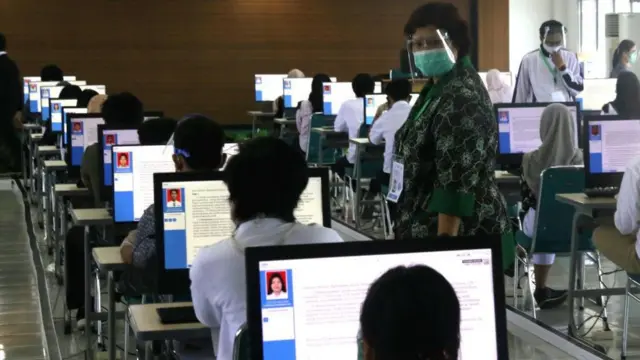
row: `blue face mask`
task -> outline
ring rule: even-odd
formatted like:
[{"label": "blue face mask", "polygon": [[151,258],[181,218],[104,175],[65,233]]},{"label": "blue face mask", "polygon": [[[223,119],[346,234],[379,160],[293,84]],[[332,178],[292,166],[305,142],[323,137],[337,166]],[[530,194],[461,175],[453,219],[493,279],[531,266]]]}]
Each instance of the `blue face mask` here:
[{"label": "blue face mask", "polygon": [[436,50],[428,50],[413,52],[416,67],[424,76],[429,77],[440,76],[450,71],[453,67],[454,63],[450,58],[445,48]]}]

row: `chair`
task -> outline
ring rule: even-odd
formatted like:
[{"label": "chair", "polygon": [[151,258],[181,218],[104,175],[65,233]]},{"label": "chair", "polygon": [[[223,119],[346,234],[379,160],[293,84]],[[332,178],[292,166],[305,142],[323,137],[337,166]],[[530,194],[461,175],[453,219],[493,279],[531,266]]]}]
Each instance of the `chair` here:
[{"label": "chair", "polygon": [[[563,193],[582,193],[584,189],[584,171],[582,166],[560,166],[547,169],[542,172],[534,229],[534,235],[530,238],[522,231],[516,232],[516,241],[527,253],[525,257],[521,258],[516,255],[516,261],[521,261],[526,269],[530,268],[531,255],[535,253],[545,253],[566,254],[570,253],[573,218],[575,211],[575,207],[555,201],[556,194]],[[591,240],[592,231],[583,229],[580,234],[578,246],[578,251],[582,253],[592,253],[596,255],[592,257],[598,268],[598,278],[600,286],[602,286],[602,276],[600,258]],[[582,288],[584,280],[584,263],[581,256],[579,263],[580,274],[578,287]],[[536,303],[533,297],[533,278],[529,271],[529,288],[532,304]],[[516,266],[515,278],[518,279],[518,266]],[[536,309],[534,304],[533,309],[533,316],[536,317]],[[606,309],[604,309],[604,320],[606,326]],[[514,282],[514,294],[516,290],[517,282]]]},{"label": "chair", "polygon": [[233,350],[233,360],[251,360],[250,351],[250,341],[248,329],[245,322],[235,334]]},{"label": "chair", "polygon": [[[353,196],[360,196],[363,194],[355,194],[354,182],[355,181],[361,182],[366,179],[372,179],[376,177],[378,172],[383,169],[384,155],[384,146],[371,144],[359,147],[360,152],[359,161],[359,174],[355,174],[356,164],[352,167],[346,169],[345,174],[345,179],[344,184],[345,188],[343,194],[354,194]],[[355,201],[352,201],[352,209],[354,216],[356,211],[361,211],[355,208]],[[360,205],[363,205],[366,201],[360,201]],[[355,226],[359,226],[358,222]]]},{"label": "chair", "polygon": [[316,113],[312,115],[309,131],[310,132],[306,154],[308,164],[316,166],[321,166],[334,164],[339,155],[337,149],[344,147],[348,142],[348,135],[345,133],[331,133],[326,135],[323,144],[322,143],[323,149],[322,161],[321,162],[318,155],[320,143],[320,134],[310,131],[313,128],[332,126],[335,118]]}]

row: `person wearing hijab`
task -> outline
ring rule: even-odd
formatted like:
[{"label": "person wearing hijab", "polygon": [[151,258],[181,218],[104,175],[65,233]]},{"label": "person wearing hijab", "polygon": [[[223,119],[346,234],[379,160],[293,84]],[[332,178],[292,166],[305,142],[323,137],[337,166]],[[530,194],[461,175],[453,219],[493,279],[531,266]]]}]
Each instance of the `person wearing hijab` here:
[{"label": "person wearing hijab", "polygon": [[618,74],[616,85],[616,97],[612,102],[605,104],[602,108],[602,115],[619,115],[626,118],[635,118],[640,117],[640,82],[635,74],[629,71],[625,71]]},{"label": "person wearing hijab", "polygon": [[510,103],[512,99],[513,94],[513,90],[511,86],[506,83],[502,78],[501,74],[498,69],[493,69],[488,71],[486,78],[488,91],[492,104],[501,103]]},{"label": "person wearing hijab", "polygon": [[87,112],[93,114],[101,113],[102,111],[102,106],[105,102],[107,99],[107,95],[99,94],[94,96],[89,100],[87,107]]},{"label": "person wearing hijab", "polygon": [[[275,114],[275,118],[282,118],[284,115],[284,101],[282,96],[280,96],[275,100],[274,101],[272,107]],[[303,78],[306,76],[305,75],[301,70],[297,69],[293,69],[288,72],[287,78]]]},{"label": "person wearing hijab", "polygon": [[328,74],[321,73],[314,75],[308,99],[301,102],[299,108],[296,113],[296,124],[299,135],[299,145],[302,152],[306,154],[309,140],[310,133],[311,119],[314,113],[321,112],[323,111],[323,83],[332,82]]},{"label": "person wearing hijab", "polygon": [[617,78],[620,74],[625,72],[629,72],[632,65],[636,62],[637,58],[637,51],[635,43],[632,40],[626,39],[619,43],[613,55],[612,62],[612,69],[610,73],[610,78]]},{"label": "person wearing hijab", "polygon": [[[576,132],[576,123],[568,107],[562,104],[550,104],[542,113],[540,124],[540,136],[542,143],[537,150],[527,153],[523,156],[521,181],[522,195],[522,207],[526,213],[523,226],[523,233],[532,238],[535,231],[535,222],[537,199],[539,194],[541,174],[545,169],[555,166],[583,165],[582,151],[578,148]],[[555,259],[555,254],[534,254],[533,259],[536,288],[534,294],[535,301],[541,309],[550,309],[560,305],[567,299],[567,292],[551,289],[546,284],[550,269]]]}]

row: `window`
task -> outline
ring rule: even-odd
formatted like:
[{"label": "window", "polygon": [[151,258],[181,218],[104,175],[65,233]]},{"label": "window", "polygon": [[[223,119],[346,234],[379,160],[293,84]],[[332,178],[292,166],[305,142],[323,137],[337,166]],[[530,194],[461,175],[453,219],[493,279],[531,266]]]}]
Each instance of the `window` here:
[{"label": "window", "polygon": [[615,0],[615,6],[614,11],[617,13],[623,13],[630,12],[631,10],[631,0]]},{"label": "window", "polygon": [[581,5],[580,23],[581,45],[580,47],[582,52],[595,52],[597,49],[598,29],[593,25],[597,23],[597,0],[582,0]]}]

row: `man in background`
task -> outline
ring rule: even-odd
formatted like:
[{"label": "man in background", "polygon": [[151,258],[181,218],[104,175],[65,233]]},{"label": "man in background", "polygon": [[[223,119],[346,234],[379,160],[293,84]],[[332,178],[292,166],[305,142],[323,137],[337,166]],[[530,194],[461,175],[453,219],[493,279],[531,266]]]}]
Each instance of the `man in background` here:
[{"label": "man in background", "polygon": [[17,172],[21,171],[21,163],[22,157],[20,152],[21,144],[18,131],[22,128],[22,115],[21,111],[23,107],[23,86],[20,76],[19,70],[15,62],[11,59],[7,53],[7,43],[5,35],[0,32],[0,173]]}]

